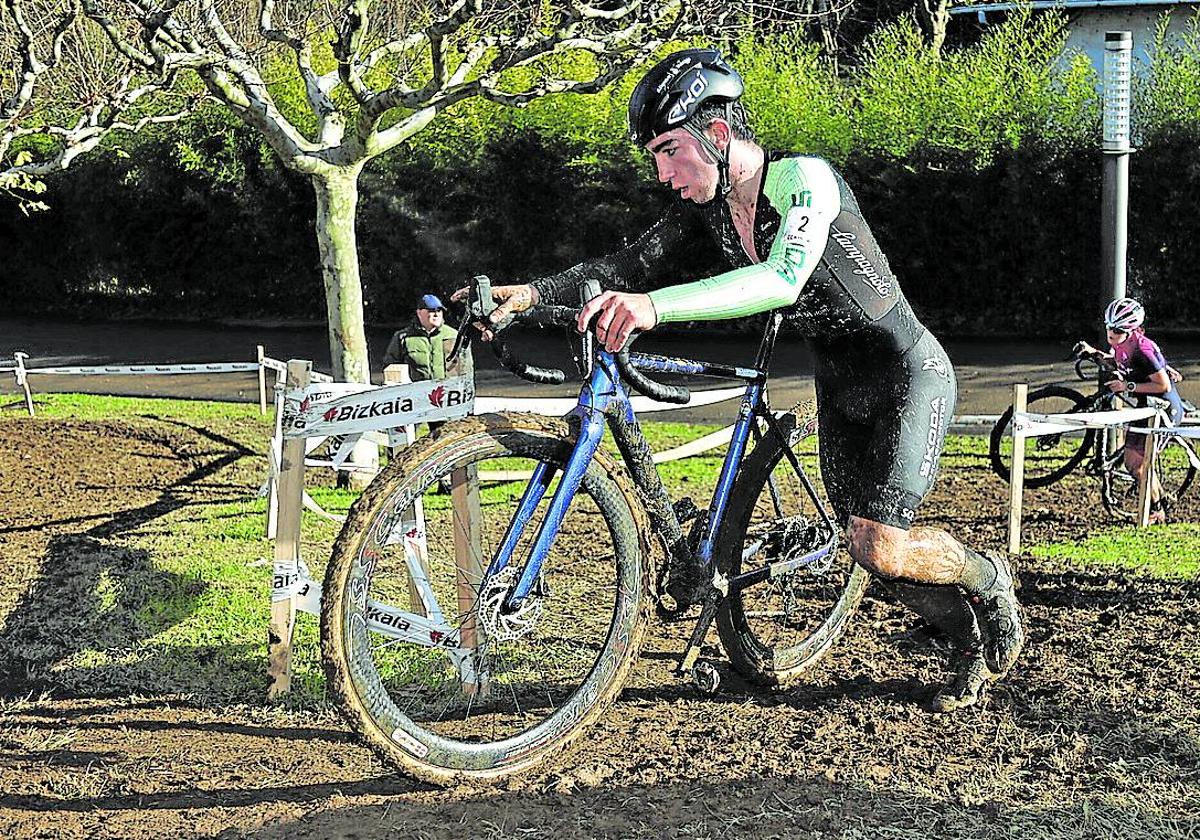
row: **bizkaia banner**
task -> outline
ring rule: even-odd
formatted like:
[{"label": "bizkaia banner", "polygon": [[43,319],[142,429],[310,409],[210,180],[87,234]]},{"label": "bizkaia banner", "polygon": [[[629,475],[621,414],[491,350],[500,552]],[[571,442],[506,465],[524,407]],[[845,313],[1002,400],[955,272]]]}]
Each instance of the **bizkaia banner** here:
[{"label": "bizkaia banner", "polygon": [[468,376],[442,380],[434,380],[375,388],[347,383],[320,383],[285,394],[282,426],[285,437],[317,437],[387,429],[408,425],[449,420],[465,416],[472,412],[475,396],[473,383]]}]

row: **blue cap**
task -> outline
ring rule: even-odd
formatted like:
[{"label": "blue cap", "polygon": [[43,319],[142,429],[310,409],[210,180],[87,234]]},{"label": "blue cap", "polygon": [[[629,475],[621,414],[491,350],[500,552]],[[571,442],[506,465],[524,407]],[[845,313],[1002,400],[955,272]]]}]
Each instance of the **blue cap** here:
[{"label": "blue cap", "polygon": [[418,308],[429,310],[444,310],[445,308],[441,300],[436,295],[430,294],[425,294],[420,299]]}]

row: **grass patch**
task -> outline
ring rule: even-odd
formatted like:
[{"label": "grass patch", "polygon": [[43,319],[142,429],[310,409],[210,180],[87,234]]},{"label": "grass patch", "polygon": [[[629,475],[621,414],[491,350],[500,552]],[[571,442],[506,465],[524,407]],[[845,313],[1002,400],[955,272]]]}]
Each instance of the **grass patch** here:
[{"label": "grass patch", "polygon": [[1105,528],[1080,541],[1070,541],[1039,545],[1028,549],[1032,556],[1050,559],[1066,560],[1079,567],[1100,566],[1132,571],[1142,574],[1165,579],[1179,579],[1200,576],[1200,523],[1173,523],[1149,528],[1134,528],[1128,525]]},{"label": "grass patch", "polygon": [[265,426],[269,426],[269,416],[260,415],[257,404],[214,402],[210,401],[59,393],[37,394],[36,410],[38,417],[55,419],[106,420],[135,416],[172,418],[179,421],[196,422],[219,420],[244,420],[260,422]]}]

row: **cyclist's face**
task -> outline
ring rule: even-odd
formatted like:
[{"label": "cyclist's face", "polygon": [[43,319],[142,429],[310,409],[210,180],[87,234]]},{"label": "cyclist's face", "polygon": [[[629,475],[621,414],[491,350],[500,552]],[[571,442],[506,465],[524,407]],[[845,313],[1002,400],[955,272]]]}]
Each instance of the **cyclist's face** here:
[{"label": "cyclist's face", "polygon": [[658,180],[679,193],[681,197],[699,204],[707,203],[715,197],[717,191],[718,171],[715,162],[692,135],[683,129],[674,129],[653,139],[646,147],[653,157],[656,167]]},{"label": "cyclist's face", "polygon": [[1129,334],[1128,332],[1109,328],[1107,331],[1107,340],[1111,347],[1115,347],[1121,344],[1128,338]]}]

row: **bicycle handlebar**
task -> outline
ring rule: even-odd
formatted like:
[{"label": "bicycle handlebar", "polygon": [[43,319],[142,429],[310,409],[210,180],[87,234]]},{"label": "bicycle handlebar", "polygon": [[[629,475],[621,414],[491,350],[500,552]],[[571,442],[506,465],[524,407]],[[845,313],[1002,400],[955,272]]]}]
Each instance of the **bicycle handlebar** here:
[{"label": "bicycle handlebar", "polygon": [[[561,384],[566,378],[564,371],[556,368],[545,368],[524,363],[513,354],[500,334],[516,320],[571,327],[577,322],[578,308],[549,304],[536,306],[493,325],[489,316],[497,308],[491,294],[491,281],[485,274],[473,277],[467,311],[451,354],[451,359],[456,358],[462,347],[470,342],[473,324],[484,327],[493,332],[492,351],[502,366],[518,377],[539,384]],[[690,401],[690,391],[684,386],[678,386],[657,382],[638,370],[630,358],[629,347],[638,334],[634,333],[624,349],[613,355],[619,370],[632,389],[657,401],[684,405]]]}]

